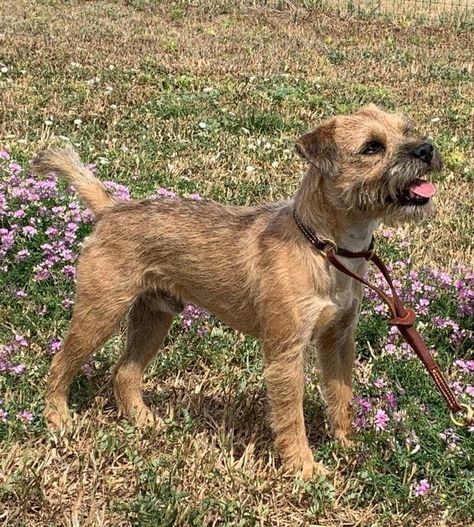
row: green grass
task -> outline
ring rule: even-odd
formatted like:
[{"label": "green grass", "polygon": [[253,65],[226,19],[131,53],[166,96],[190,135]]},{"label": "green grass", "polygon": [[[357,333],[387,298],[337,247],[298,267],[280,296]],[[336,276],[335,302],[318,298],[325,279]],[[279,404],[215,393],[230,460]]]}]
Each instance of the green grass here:
[{"label": "green grass", "polygon": [[[0,2],[2,42],[0,89],[0,146],[26,169],[33,154],[48,144],[72,142],[85,160],[96,163],[99,178],[129,185],[133,197],[147,196],[163,186],[184,195],[197,192],[208,198],[241,205],[285,198],[293,194],[304,168],[293,151],[294,139],[329,115],[350,112],[369,101],[410,115],[421,129],[434,137],[445,158],[445,169],[439,179],[439,216],[422,225],[398,230],[389,241],[380,236],[380,253],[391,263],[410,257],[410,263],[396,268],[402,279],[407,268],[420,271],[423,284],[434,280],[422,270],[430,266],[466,280],[466,273],[455,268],[459,262],[472,269],[474,150],[472,139],[472,34],[458,27],[442,26],[433,31],[408,22],[397,26],[374,17],[343,19],[314,12],[275,11],[243,4],[120,2],[21,2]],[[358,432],[356,447],[344,450],[329,438],[315,365],[310,362],[304,410],[313,452],[330,468],[330,477],[305,483],[280,473],[267,420],[268,413],[259,344],[210,319],[201,322],[209,331],[201,337],[198,324],[186,333],[177,320],[163,350],[148,369],[144,395],[166,421],[164,431],[139,431],[117,416],[108,376],[123,343],[123,333],[115,337],[91,360],[92,375],[75,379],[71,404],[77,416],[73,437],[54,437],[47,432],[41,415],[52,340],[65,335],[70,313],[61,303],[74,295],[74,285],[58,267],[50,280],[34,282],[33,267],[42,260],[40,245],[49,241],[44,229],[56,220],[47,214],[33,238],[22,242],[31,254],[23,263],[8,260],[9,272],[0,271],[0,346],[8,344],[17,333],[26,336],[29,346],[19,348],[11,360],[25,364],[27,373],[17,376],[0,371],[0,407],[9,411],[6,423],[0,421],[0,524],[17,527],[38,525],[235,526],[355,525],[370,526],[469,526],[474,519],[473,435],[458,429],[458,448],[449,448],[439,436],[450,424],[446,408],[416,359],[384,352],[388,327],[366,302],[358,334],[359,365],[355,377],[355,393],[379,404],[384,392],[373,384],[381,376],[397,397],[401,420],[392,415],[388,430],[377,432],[371,426]],[[450,380],[472,385],[472,378],[458,372],[452,361],[472,358],[472,340],[453,345],[450,332],[433,326],[430,316],[452,319],[469,331],[469,320],[461,315],[455,291],[439,289],[422,319],[423,331]],[[427,477],[433,487],[425,497],[414,497],[414,483]],[[47,204],[48,208],[73,201],[64,186]],[[28,425],[15,416],[28,409],[35,417]],[[78,242],[88,234],[91,225],[80,225]],[[24,286],[29,296],[18,300],[14,291]],[[420,449],[409,442],[416,434]],[[4,162],[1,178],[9,171]]]}]

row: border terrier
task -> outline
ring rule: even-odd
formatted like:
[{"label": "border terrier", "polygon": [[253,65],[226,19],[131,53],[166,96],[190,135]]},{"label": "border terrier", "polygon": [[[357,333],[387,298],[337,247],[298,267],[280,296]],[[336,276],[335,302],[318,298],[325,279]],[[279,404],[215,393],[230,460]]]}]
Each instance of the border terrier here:
[{"label": "border terrier", "polygon": [[[119,410],[143,426],[157,421],[142,399],[141,384],[145,368],[159,350],[176,314],[188,303],[197,304],[240,332],[262,339],[265,374],[275,445],[285,467],[307,478],[326,469],[315,461],[306,436],[303,409],[305,351],[310,345],[316,349],[321,372],[321,386],[330,419],[332,434],[344,444],[350,444],[351,373],[355,356],[354,334],[363,287],[330,265],[322,253],[314,249],[296,225],[294,214],[317,235],[351,251],[366,250],[379,223],[420,220],[433,210],[434,185],[423,179],[426,173],[442,168],[440,155],[428,139],[416,137],[410,122],[400,115],[387,113],[371,104],[348,116],[334,116],[297,141],[296,150],[308,162],[308,170],[292,200],[247,207],[226,206],[211,201],[165,198],[118,202],[80,161],[73,149],[42,151],[32,163],[36,174],[57,173],[74,185],[80,197],[95,214],[96,223],[92,233],[85,242],[77,269],[77,295],[69,331],[61,350],[53,358],[46,395],[45,418],[52,428],[64,427],[69,421],[67,400],[71,381],[82,365],[109,338],[124,317],[128,316],[128,341],[112,375]],[[341,258],[347,267],[363,275],[367,264],[363,258],[351,259]]]}]

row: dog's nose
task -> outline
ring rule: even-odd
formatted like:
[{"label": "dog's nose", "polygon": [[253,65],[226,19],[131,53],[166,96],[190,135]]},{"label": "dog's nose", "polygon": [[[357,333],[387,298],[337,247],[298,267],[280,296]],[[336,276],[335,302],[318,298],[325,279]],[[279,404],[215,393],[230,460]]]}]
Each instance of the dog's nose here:
[{"label": "dog's nose", "polygon": [[433,153],[434,149],[433,144],[426,142],[419,145],[412,150],[412,154],[423,161],[428,164],[430,163],[433,157]]}]

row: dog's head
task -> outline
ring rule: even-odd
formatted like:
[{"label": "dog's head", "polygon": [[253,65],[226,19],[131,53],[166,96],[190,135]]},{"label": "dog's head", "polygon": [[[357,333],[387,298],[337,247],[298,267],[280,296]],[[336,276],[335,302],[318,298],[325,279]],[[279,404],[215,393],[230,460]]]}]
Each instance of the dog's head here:
[{"label": "dog's head", "polygon": [[437,188],[425,178],[428,173],[442,169],[441,156],[430,140],[415,136],[411,123],[401,116],[384,112],[374,105],[369,105],[348,116],[337,116],[326,121],[313,131],[300,138],[296,144],[297,152],[310,163],[311,167],[308,177],[315,171],[314,177],[320,177],[320,187],[331,204],[338,209],[363,213],[372,218],[381,218],[389,222],[420,220],[434,210],[432,198]]}]

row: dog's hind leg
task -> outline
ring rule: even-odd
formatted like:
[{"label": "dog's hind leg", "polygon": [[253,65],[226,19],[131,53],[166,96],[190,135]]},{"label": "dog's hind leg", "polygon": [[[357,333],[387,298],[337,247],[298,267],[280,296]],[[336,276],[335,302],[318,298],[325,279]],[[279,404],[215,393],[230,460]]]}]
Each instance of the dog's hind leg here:
[{"label": "dog's hind leg", "polygon": [[121,320],[125,316],[133,301],[134,295],[129,284],[125,285],[121,275],[111,266],[98,269],[94,262],[95,255],[91,254],[82,258],[78,268],[77,279],[77,292],[75,305],[69,331],[61,350],[53,357],[48,382],[44,414],[49,427],[53,429],[64,428],[68,423],[69,415],[67,402],[70,385],[74,376],[91,355],[100,348],[117,328]]},{"label": "dog's hind leg", "polygon": [[115,368],[114,376],[114,388],[119,411],[134,420],[137,425],[142,426],[156,424],[157,420],[152,412],[145,404],[142,398],[142,392],[141,388],[144,371],[149,363],[158,351],[166,336],[176,313],[179,309],[173,310],[171,304],[167,304],[158,293],[142,294],[135,302],[129,314],[128,323],[128,334],[126,347]]}]

